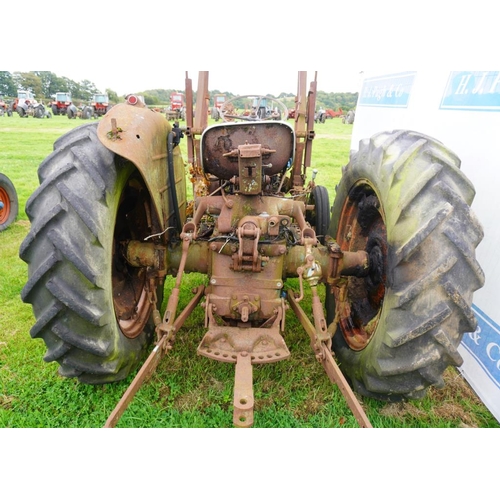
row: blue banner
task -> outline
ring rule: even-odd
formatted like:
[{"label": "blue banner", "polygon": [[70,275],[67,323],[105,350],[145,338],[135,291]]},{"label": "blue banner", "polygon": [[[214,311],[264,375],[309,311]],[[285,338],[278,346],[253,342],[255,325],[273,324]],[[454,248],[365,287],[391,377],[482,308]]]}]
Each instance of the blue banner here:
[{"label": "blue banner", "polygon": [[440,109],[451,110],[488,111],[500,111],[500,71],[462,71],[460,72],[451,72],[445,91],[440,104]]},{"label": "blue banner", "polygon": [[416,72],[406,72],[397,74],[365,79],[361,90],[358,105],[365,106],[407,108],[411,91],[415,78]]},{"label": "blue banner", "polygon": [[500,327],[490,318],[474,305],[473,307],[478,323],[477,329],[473,332],[465,334],[462,340],[462,347],[468,350],[497,388],[500,388]]}]

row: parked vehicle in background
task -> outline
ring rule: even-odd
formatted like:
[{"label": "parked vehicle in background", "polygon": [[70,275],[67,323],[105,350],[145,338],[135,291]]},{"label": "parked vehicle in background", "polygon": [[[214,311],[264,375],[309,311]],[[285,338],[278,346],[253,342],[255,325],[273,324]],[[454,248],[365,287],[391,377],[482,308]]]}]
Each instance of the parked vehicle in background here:
[{"label": "parked vehicle in background", "polygon": [[177,92],[172,92],[170,95],[170,104],[165,112],[168,120],[174,120],[185,119],[185,97],[183,93]]},{"label": "parked vehicle in background", "polygon": [[67,92],[58,92],[52,96],[53,99],[50,105],[53,115],[65,115],[68,113],[68,109],[72,104],[72,98],[71,93]]},{"label": "parked vehicle in background", "polygon": [[226,95],[224,94],[215,94],[213,98],[213,106],[211,109],[211,118],[217,121],[220,119],[220,110],[226,101]]},{"label": "parked vehicle in background", "polygon": [[89,104],[83,107],[80,116],[83,119],[98,118],[105,115],[109,108],[109,98],[107,94],[94,94]]},{"label": "parked vehicle in background", "polygon": [[46,114],[45,108],[43,104],[36,101],[35,96],[31,91],[27,90],[19,90],[17,96],[14,100],[11,106],[10,112],[8,113],[11,117],[13,112],[17,112],[20,117],[25,117],[32,116],[36,118],[42,118],[46,116],[51,116]]}]

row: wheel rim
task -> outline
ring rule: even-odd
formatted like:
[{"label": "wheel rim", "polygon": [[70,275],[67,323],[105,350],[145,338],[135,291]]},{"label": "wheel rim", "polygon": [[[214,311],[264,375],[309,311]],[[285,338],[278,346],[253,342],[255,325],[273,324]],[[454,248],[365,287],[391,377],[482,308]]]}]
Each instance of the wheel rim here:
[{"label": "wheel rim", "polygon": [[2,187],[0,187],[0,203],[3,204],[3,208],[0,208],[0,224],[4,224],[8,219],[11,211],[11,206],[10,199],[6,190]]},{"label": "wheel rim", "polygon": [[368,276],[363,277],[349,276],[346,283],[347,293],[343,294],[344,300],[338,299],[337,310],[348,311],[342,315],[339,323],[343,335],[350,348],[358,351],[364,349],[372,339],[380,318],[386,287],[387,249],[387,234],[384,214],[378,197],[372,186],[366,181],[360,181],[353,186],[345,200],[340,217],[337,235],[337,242],[343,252],[355,252],[361,250],[368,252],[370,265]]},{"label": "wheel rim", "polygon": [[135,338],[142,332],[151,314],[152,306],[148,293],[148,281],[145,267],[133,267],[127,261],[125,255],[126,243],[131,240],[142,240],[149,234],[148,225],[149,214],[147,212],[149,205],[149,198],[147,189],[142,180],[139,176],[132,176],[124,189],[119,203],[114,234],[112,274],[114,311],[121,331],[127,338]]}]

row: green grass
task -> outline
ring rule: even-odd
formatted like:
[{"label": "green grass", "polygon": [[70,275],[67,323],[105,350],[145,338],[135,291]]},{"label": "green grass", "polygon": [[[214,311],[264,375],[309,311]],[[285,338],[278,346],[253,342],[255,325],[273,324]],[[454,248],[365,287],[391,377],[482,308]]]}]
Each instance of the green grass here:
[{"label": "green grass", "polygon": [[[52,143],[68,130],[84,123],[80,120],[69,120],[62,116],[39,120],[33,118],[21,119],[16,115],[0,118],[0,171],[11,179],[17,190],[20,208],[18,220],[0,235],[0,292],[2,299],[0,314],[0,427],[17,428],[35,427],[68,428],[86,428],[101,427],[134,377],[113,385],[90,386],[57,376],[57,364],[43,362],[45,347],[41,340],[32,340],[29,332],[34,320],[31,307],[20,300],[20,292],[27,278],[27,266],[18,257],[19,246],[29,232],[29,222],[24,212],[26,201],[38,185],[37,166],[52,150]],[[197,356],[196,349],[203,335],[203,311],[198,307],[178,335],[173,349],[161,363],[152,378],[139,392],[119,422],[119,427],[232,427],[232,408],[234,365],[221,363]],[[337,387],[331,384],[321,366],[315,359],[306,334],[293,314],[288,313],[285,337],[292,359],[269,365],[254,366],[255,427],[287,427],[357,428],[358,424]],[[365,399],[360,400],[373,426],[383,428],[432,427],[500,427],[498,423],[456,371],[451,369],[446,372],[447,386],[443,391],[431,390],[426,398],[420,401],[396,405]],[[311,167],[318,169],[317,183],[328,187],[331,203],[342,168],[348,161],[352,126],[343,124],[337,118],[317,125]],[[190,298],[189,290],[205,279],[201,274],[186,275],[180,306],[185,305]],[[166,296],[173,282],[171,278],[166,283]],[[289,286],[297,286],[292,279]],[[181,145],[185,152],[185,139]]]}]

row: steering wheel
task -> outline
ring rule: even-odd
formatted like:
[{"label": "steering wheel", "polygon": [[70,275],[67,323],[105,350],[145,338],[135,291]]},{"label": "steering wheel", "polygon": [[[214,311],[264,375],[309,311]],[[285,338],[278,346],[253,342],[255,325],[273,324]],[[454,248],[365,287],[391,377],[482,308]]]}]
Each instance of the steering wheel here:
[{"label": "steering wheel", "polygon": [[[275,120],[287,120],[288,116],[288,109],[283,102],[275,98],[261,95],[245,95],[234,97],[224,102],[220,109],[220,113],[222,120],[226,122],[237,121],[252,121]],[[238,113],[234,103],[243,99],[251,100],[251,105],[242,113]],[[270,101],[274,106],[269,106]]]}]

